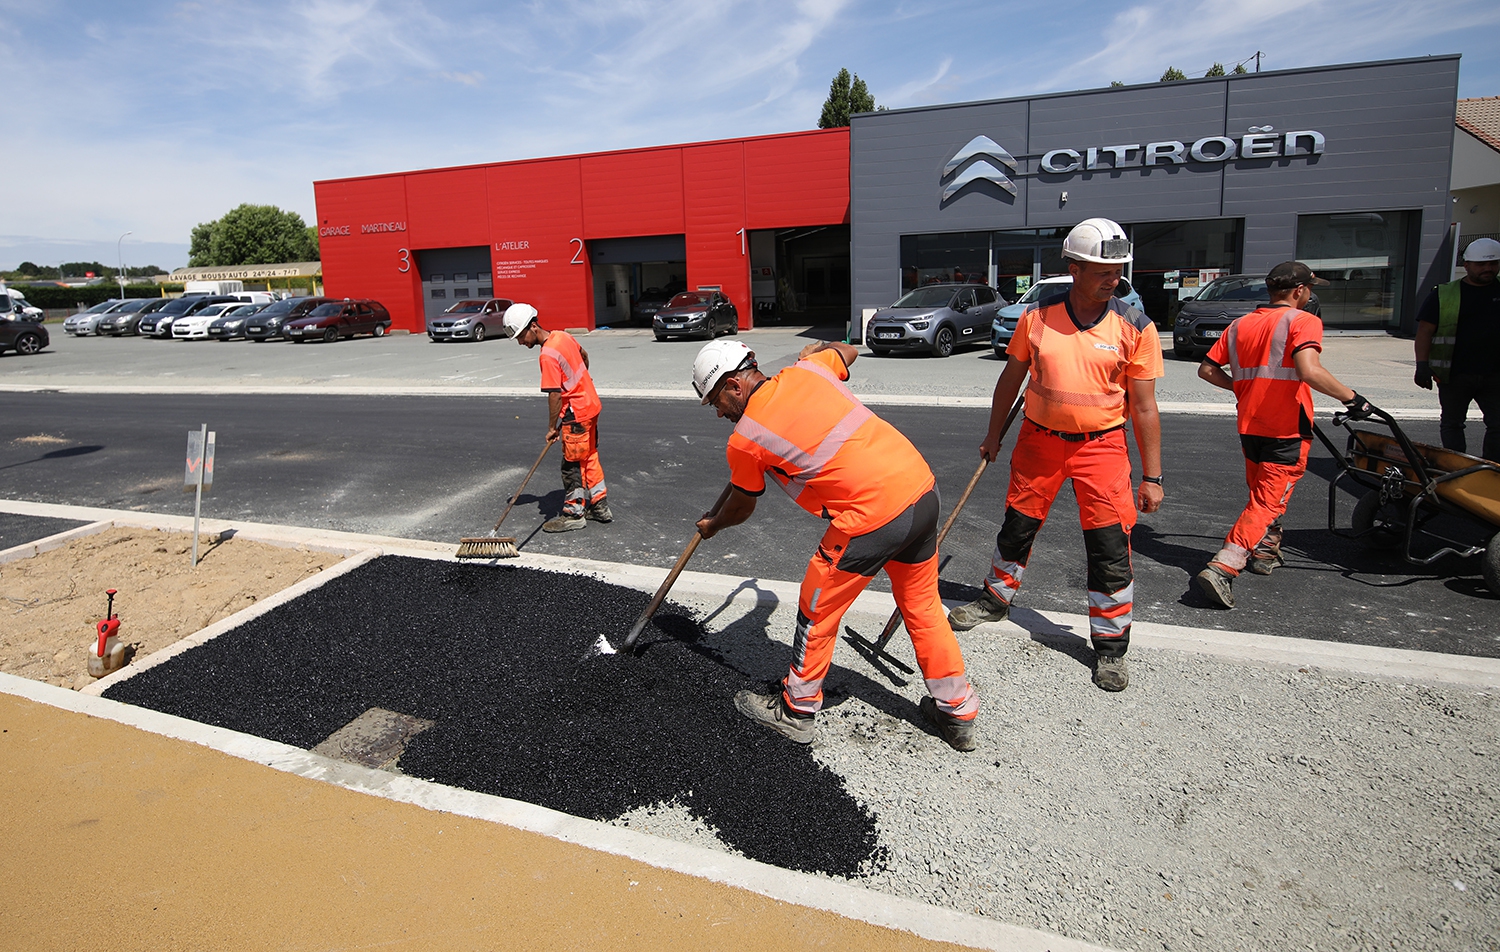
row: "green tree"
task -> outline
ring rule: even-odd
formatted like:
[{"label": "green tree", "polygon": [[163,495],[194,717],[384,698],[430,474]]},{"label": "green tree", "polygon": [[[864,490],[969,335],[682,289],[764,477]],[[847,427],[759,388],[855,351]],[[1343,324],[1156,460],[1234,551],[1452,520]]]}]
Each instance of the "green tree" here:
[{"label": "green tree", "polygon": [[1165,82],[1186,80],[1187,75],[1175,67],[1168,67],[1166,71],[1162,74],[1160,81]]},{"label": "green tree", "polygon": [[829,96],[825,101],[818,123],[819,128],[849,127],[851,115],[855,113],[876,111],[877,107],[874,98],[863,81],[856,74],[852,75],[846,68],[842,68],[831,82]]},{"label": "green tree", "polygon": [[1205,78],[1220,77],[1225,76],[1226,72],[1224,66],[1220,63],[1216,62],[1205,74]]},{"label": "green tree", "polygon": [[298,213],[281,211],[277,206],[241,204],[216,221],[196,225],[191,233],[189,265],[194,266],[225,266],[318,260],[318,249],[311,230]]},{"label": "green tree", "polygon": [[1232,71],[1232,74],[1237,75],[1245,75],[1249,72],[1242,63],[1236,65]]},{"label": "green tree", "polygon": [[1123,81],[1115,80],[1116,81],[1111,81],[1110,86],[1112,88],[1119,87],[1123,87],[1126,85]]}]

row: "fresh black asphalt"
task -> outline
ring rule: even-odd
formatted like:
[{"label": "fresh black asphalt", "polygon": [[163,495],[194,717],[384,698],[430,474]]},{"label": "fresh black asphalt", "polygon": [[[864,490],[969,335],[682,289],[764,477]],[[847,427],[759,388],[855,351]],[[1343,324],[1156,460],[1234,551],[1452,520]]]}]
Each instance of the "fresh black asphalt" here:
[{"label": "fresh black asphalt", "polygon": [[[187,514],[193,499],[181,492],[185,433],[205,422],[218,433],[215,491],[204,499],[204,515],[449,541],[488,532],[512,487],[507,480],[478,495],[472,488],[507,468],[517,483],[541,446],[543,401],[521,397],[178,396],[31,393],[4,395],[7,412],[0,424],[0,497]],[[1190,585],[1244,504],[1243,466],[1232,417],[1164,416],[1166,499],[1163,511],[1143,518],[1135,530],[1136,620],[1493,657],[1500,656],[1500,602],[1483,587],[1477,562],[1446,559],[1424,568],[1328,532],[1326,509],[1334,462],[1319,444],[1285,519],[1288,565],[1270,578],[1245,577],[1236,585],[1239,607],[1231,613],[1208,606]],[[616,522],[560,535],[541,534],[539,524],[562,507],[556,450],[535,477],[504,527],[526,551],[670,567],[693,532],[693,522],[715,499],[727,475],[722,449],[731,426],[690,400],[606,399],[600,445]],[[772,489],[750,521],[702,544],[689,568],[763,579],[799,579],[823,524]],[[934,469],[947,510],[972,475],[988,411],[978,408],[876,407],[915,442]],[[1086,610],[1083,546],[1071,490],[1065,489],[1038,540],[1018,604],[1081,615]],[[992,465],[944,545],[944,595],[971,598],[986,571],[1001,518],[1007,466]],[[1410,425],[1414,439],[1436,442],[1435,422]],[[1339,523],[1346,526],[1356,495],[1338,493]],[[30,443],[19,438],[40,434],[64,438],[67,445]]]},{"label": "fresh black asphalt", "polygon": [[608,820],[638,808],[674,801],[717,830],[722,840],[752,858],[791,869],[853,876],[864,864],[877,863],[874,821],[810,751],[746,720],[732,708],[738,689],[762,687],[701,644],[698,624],[667,607],[633,654],[581,656],[601,632],[619,642],[650,596],[590,578],[525,569],[383,557],[107,691],[109,698],[310,749],[372,706],[436,722],[415,738],[400,759],[402,772],[453,786],[522,800],[586,818]]}]

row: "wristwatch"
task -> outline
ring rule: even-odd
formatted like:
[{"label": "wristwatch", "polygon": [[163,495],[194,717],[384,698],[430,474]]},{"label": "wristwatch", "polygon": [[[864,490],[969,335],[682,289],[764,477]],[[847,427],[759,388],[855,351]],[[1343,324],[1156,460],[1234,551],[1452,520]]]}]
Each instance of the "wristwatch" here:
[{"label": "wristwatch", "polygon": [[1159,486],[1163,486],[1163,476],[1142,476],[1142,482],[1151,483]]}]

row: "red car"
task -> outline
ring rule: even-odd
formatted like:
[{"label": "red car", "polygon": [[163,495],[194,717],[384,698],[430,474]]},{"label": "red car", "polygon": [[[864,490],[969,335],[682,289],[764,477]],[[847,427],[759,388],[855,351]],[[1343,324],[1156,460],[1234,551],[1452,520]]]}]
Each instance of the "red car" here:
[{"label": "red car", "polygon": [[384,336],[392,322],[389,312],[378,302],[367,299],[345,299],[316,306],[306,317],[286,323],[284,334],[294,342],[301,343],[311,339],[320,339],[328,342],[365,333],[378,337]]}]

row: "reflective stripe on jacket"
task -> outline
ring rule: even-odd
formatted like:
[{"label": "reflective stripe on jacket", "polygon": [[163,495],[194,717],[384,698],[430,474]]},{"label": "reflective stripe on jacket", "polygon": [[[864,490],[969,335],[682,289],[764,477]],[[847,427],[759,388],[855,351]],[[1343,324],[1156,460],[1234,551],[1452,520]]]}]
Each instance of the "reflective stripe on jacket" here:
[{"label": "reflective stripe on jacket", "polygon": [[1278,438],[1309,437],[1313,408],[1310,388],[1302,382],[1294,363],[1295,352],[1305,347],[1321,347],[1322,321],[1311,313],[1283,305],[1265,305],[1235,320],[1208,354],[1208,360],[1229,365],[1237,406],[1239,433]]},{"label": "reflective stripe on jacket", "polygon": [[1450,373],[1456,342],[1456,335],[1461,304],[1461,279],[1437,286],[1438,302],[1438,321],[1428,359],[1432,376],[1440,382],[1446,382]]},{"label": "reflective stripe on jacket", "polygon": [[541,390],[549,392],[560,392],[562,396],[562,418],[568,418],[583,421],[594,419],[600,413],[601,405],[593,382],[584,359],[581,347],[573,336],[563,331],[553,331],[542,344],[539,359],[541,374]]}]

